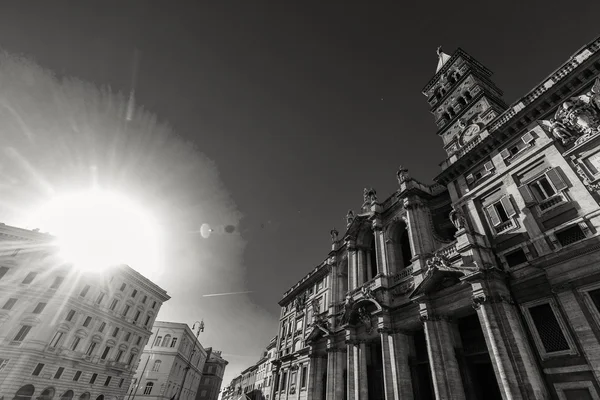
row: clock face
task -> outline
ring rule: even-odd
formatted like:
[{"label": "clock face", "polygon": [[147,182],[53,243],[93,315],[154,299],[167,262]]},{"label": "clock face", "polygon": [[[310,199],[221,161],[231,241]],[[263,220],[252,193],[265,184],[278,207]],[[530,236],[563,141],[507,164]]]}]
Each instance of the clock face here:
[{"label": "clock face", "polygon": [[480,132],[480,128],[477,124],[474,124],[467,126],[464,130],[461,135],[460,140],[461,145],[463,145],[475,138],[479,133]]}]

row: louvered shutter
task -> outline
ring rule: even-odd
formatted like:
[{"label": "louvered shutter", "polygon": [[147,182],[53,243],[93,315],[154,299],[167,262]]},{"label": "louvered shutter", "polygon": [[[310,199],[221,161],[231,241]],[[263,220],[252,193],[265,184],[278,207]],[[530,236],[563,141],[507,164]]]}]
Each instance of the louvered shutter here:
[{"label": "louvered shutter", "polygon": [[489,172],[493,170],[494,169],[494,165],[490,160],[488,163],[487,161],[484,165],[485,170]]},{"label": "louvered shutter", "polygon": [[521,139],[526,144],[528,144],[534,140],[534,139],[533,135],[529,132],[525,134],[524,134]]},{"label": "louvered shutter", "polygon": [[493,226],[498,226],[501,222],[500,218],[494,206],[494,205],[487,207],[487,212],[489,216]]},{"label": "louvered shutter", "polygon": [[501,199],[502,206],[504,207],[505,211],[509,217],[516,215],[516,211],[512,204],[509,194]]},{"label": "louvered shutter", "polygon": [[510,157],[511,155],[510,151],[507,149],[505,149],[501,151],[500,154],[503,159],[506,159]]},{"label": "louvered shutter", "polygon": [[518,187],[520,193],[526,205],[527,204],[534,204],[537,202],[532,193],[531,190],[528,185],[523,185]]},{"label": "louvered shutter", "polygon": [[466,176],[466,179],[467,183],[472,183],[474,181],[474,177],[473,174],[470,174]]},{"label": "louvered shutter", "polygon": [[546,176],[548,179],[552,184],[557,191],[558,192],[566,189],[567,185],[562,176],[558,168],[553,168],[546,172]]}]

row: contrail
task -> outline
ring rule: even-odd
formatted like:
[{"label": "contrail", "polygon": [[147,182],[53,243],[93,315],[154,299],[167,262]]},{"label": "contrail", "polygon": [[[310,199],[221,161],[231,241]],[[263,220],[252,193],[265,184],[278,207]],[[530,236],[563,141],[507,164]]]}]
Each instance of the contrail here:
[{"label": "contrail", "polygon": [[251,293],[254,291],[242,291],[238,292],[232,292],[222,293],[208,294],[204,294],[203,297],[207,297],[220,296],[229,295],[242,294]]}]

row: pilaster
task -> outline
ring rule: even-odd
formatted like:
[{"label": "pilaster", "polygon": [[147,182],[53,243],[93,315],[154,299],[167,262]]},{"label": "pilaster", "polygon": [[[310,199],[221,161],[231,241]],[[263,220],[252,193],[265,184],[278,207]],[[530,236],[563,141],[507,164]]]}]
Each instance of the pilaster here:
[{"label": "pilaster", "polygon": [[347,400],[360,400],[360,395],[359,390],[360,386],[359,381],[359,350],[357,344],[358,344],[353,331],[347,330],[346,333],[347,359]]},{"label": "pilaster", "polygon": [[410,236],[411,252],[413,255],[432,253],[435,249],[435,244],[433,240],[433,236],[431,230],[431,217],[428,210],[423,203],[418,197],[412,196],[412,197],[404,199],[403,207],[407,210],[406,217],[407,230]]},{"label": "pilaster", "polygon": [[358,372],[359,376],[359,400],[369,400],[368,382],[367,363],[367,359],[366,344],[364,341],[360,341],[358,345],[359,352],[358,356],[359,360],[359,368]]},{"label": "pilaster", "polygon": [[378,273],[382,275],[387,276],[391,275],[390,269],[387,256],[385,239],[382,226],[382,222],[378,219],[373,221],[373,230],[375,241],[376,254],[376,258],[378,265]]},{"label": "pilaster", "polygon": [[[328,343],[327,354],[327,385],[326,400],[334,400],[343,399],[344,389],[345,382],[343,372],[346,366],[346,350],[335,346],[333,343]],[[320,397],[312,397],[316,399]]]},{"label": "pilaster", "polygon": [[538,367],[517,310],[503,281],[500,272],[490,271],[485,274],[481,273],[469,278],[473,291],[473,306],[477,311],[500,391],[504,399],[547,399],[548,395],[543,379]]},{"label": "pilaster", "polygon": [[409,356],[411,352],[411,337],[400,331],[387,328],[378,328],[380,334],[382,346],[383,358],[384,380],[384,391],[386,400],[391,400],[410,399],[414,398],[409,360]]},{"label": "pilaster", "polygon": [[357,272],[358,264],[358,257],[357,253],[356,244],[354,240],[347,240],[346,245],[348,253],[348,290],[352,290],[358,287],[357,285],[358,279],[358,270]]}]

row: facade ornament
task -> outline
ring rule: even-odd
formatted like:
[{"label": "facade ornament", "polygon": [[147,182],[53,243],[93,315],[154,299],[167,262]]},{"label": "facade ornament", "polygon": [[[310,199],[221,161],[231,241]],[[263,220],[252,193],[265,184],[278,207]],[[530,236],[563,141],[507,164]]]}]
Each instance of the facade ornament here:
[{"label": "facade ornament", "polygon": [[595,191],[600,190],[600,184],[598,183],[591,183],[589,178],[581,166],[581,165],[577,164],[575,165],[577,174],[579,175],[582,180],[583,184],[591,190]]},{"label": "facade ornament", "polygon": [[300,313],[301,312],[303,311],[306,306],[306,292],[305,292],[295,298],[295,304],[296,312]]},{"label": "facade ornament", "polygon": [[330,232],[332,242],[337,242],[339,233],[334,227]]},{"label": "facade ornament", "polygon": [[350,226],[353,221],[355,217],[354,212],[351,210],[349,210],[346,216],[347,226],[347,227]]},{"label": "facade ornament", "polygon": [[376,300],[374,295],[370,287],[366,286],[364,286],[361,288],[361,292],[364,299],[367,299]]},{"label": "facade ornament", "polygon": [[363,190],[363,195],[364,201],[363,205],[369,205],[374,203],[377,202],[377,197],[376,190],[372,188],[369,189],[365,188]]},{"label": "facade ornament", "polygon": [[373,327],[370,315],[369,314],[365,307],[361,307],[358,309],[358,313],[360,321],[365,325],[367,333],[371,333],[373,331]]},{"label": "facade ornament", "polygon": [[398,286],[391,290],[391,293],[393,297],[399,297],[404,295],[408,293],[413,290],[415,286],[415,282],[413,278],[407,282]]},{"label": "facade ornament", "polygon": [[435,269],[444,268],[449,268],[450,264],[447,258],[439,253],[440,252],[435,252],[426,262],[427,272],[431,271]]},{"label": "facade ornament", "polygon": [[311,303],[312,307],[313,315],[313,320],[317,320],[319,318],[320,310],[320,303],[319,299],[313,299]]},{"label": "facade ornament", "polygon": [[408,169],[404,168],[401,166],[400,166],[397,172],[397,179],[399,184],[401,184],[405,182],[410,179],[410,175],[409,174]]},{"label": "facade ornament", "polygon": [[457,230],[466,229],[466,219],[463,213],[458,209],[454,209],[454,206],[449,214],[449,217],[452,223],[455,227]]},{"label": "facade ornament", "polygon": [[[556,129],[552,131],[553,135],[558,136],[565,136],[569,133],[578,138],[575,143],[580,144],[596,133],[600,132],[600,108],[598,104],[600,101],[600,80],[597,78],[593,88],[585,94],[571,98],[561,104],[556,112],[554,118]],[[557,121],[563,126],[556,124]]]},{"label": "facade ornament", "polygon": [[344,310],[342,316],[341,314],[340,322],[343,326],[343,324],[347,324],[349,322],[353,307],[354,303],[351,297],[352,296],[347,295],[346,298],[344,305]]},{"label": "facade ornament", "polygon": [[462,131],[465,127],[466,129],[467,124],[465,120],[466,119],[460,118],[457,123],[458,128]]},{"label": "facade ornament", "polygon": [[488,299],[486,295],[482,293],[475,295],[472,298],[472,305],[473,309],[478,310],[482,304],[483,304],[488,301]]},{"label": "facade ornament", "polygon": [[549,120],[541,120],[540,122],[553,136],[555,138],[561,141],[564,145],[568,144],[577,138],[577,135],[572,131],[567,128],[564,123],[553,118]]}]

